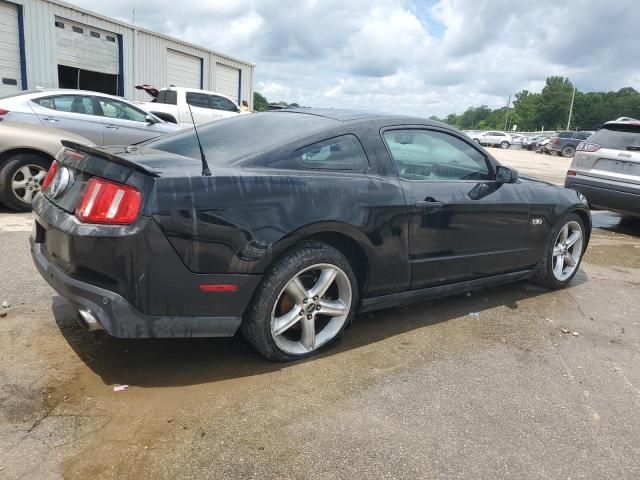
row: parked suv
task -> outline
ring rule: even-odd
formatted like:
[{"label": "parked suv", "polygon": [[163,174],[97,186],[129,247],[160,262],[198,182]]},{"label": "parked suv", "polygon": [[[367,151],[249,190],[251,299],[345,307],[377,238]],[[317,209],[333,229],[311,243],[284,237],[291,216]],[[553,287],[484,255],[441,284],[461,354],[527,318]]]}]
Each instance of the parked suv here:
[{"label": "parked suv", "polygon": [[614,121],[606,123],[590,137],[588,142],[581,142],[577,147],[577,151],[565,180],[565,187],[576,190],[584,195],[592,208],[610,210],[630,215],[640,216],[640,121]]},{"label": "parked suv", "polygon": [[487,146],[499,146],[500,148],[507,149],[514,143],[512,137],[508,134],[503,132],[495,131],[489,131],[481,134],[476,137],[472,137],[476,142],[482,145]]},{"label": "parked suv", "polygon": [[578,132],[570,131],[560,131],[557,135],[551,138],[548,147],[550,153],[560,154],[564,157],[573,157],[576,151],[576,147],[580,142],[588,139],[593,132],[583,131]]}]

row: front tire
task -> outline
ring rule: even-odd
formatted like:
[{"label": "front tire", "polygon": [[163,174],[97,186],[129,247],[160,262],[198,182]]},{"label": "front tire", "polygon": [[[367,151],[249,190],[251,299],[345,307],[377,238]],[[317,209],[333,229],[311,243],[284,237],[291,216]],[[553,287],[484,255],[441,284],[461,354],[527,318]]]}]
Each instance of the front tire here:
[{"label": "front tire", "polygon": [[586,242],[584,221],[579,215],[572,213],[565,216],[556,223],[549,240],[544,255],[539,264],[534,278],[534,282],[552,289],[557,289],[566,287],[577,273],[585,250]]},{"label": "front tire", "polygon": [[9,158],[0,171],[0,198],[5,205],[15,210],[22,211],[30,211],[32,198],[40,190],[42,182],[45,177],[51,161],[39,155],[30,153],[20,153],[14,155]]},{"label": "front tire", "polygon": [[358,285],[352,267],[342,253],[334,247],[318,242],[306,242],[289,250],[276,261],[263,278],[244,316],[241,330],[246,339],[267,359],[275,361],[288,361],[308,357],[332,343],[339,338],[353,317],[358,301]]},{"label": "front tire", "polygon": [[501,141],[500,147],[503,149],[509,149],[510,147],[510,146],[509,142],[505,141],[503,141],[502,143]]}]

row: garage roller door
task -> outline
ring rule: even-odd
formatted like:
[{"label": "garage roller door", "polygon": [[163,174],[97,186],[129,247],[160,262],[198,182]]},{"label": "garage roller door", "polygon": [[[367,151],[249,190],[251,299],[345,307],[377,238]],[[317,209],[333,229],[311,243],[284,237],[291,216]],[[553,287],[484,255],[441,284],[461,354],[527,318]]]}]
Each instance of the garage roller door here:
[{"label": "garage roller door", "polygon": [[0,92],[2,94],[21,90],[20,48],[19,44],[18,25],[18,14],[16,5],[4,1],[0,1]]},{"label": "garage roller door", "polygon": [[116,34],[98,29],[93,27],[56,17],[55,23],[57,55],[57,64],[100,73],[118,75],[120,71],[118,38]]},{"label": "garage roller door", "polygon": [[226,95],[237,103],[240,103],[239,95],[240,79],[240,70],[236,68],[231,67],[218,63],[216,64],[215,81],[215,88],[216,92]]},{"label": "garage roller door", "polygon": [[167,85],[172,85],[178,87],[201,89],[201,79],[202,63],[201,58],[173,50],[167,49]]}]

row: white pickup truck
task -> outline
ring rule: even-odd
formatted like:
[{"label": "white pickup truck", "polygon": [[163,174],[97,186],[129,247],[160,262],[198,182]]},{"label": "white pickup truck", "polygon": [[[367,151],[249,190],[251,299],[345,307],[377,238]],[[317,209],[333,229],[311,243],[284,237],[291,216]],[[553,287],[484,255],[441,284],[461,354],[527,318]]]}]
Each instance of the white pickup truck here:
[{"label": "white pickup truck", "polygon": [[215,92],[173,86],[160,89],[148,84],[136,86],[136,89],[143,90],[154,99],[149,102],[133,102],[145,110],[168,122],[175,123],[183,127],[192,126],[192,121],[189,109],[190,104],[194,122],[200,124],[242,114],[241,110],[235,102],[224,95]]}]

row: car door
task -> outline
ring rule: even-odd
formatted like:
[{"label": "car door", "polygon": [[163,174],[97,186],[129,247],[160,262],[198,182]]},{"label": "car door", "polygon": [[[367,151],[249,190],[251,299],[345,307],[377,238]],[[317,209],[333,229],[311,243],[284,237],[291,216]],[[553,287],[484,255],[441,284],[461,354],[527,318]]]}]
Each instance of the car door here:
[{"label": "car door", "polygon": [[162,132],[156,125],[146,121],[147,113],[125,102],[111,98],[98,96],[97,99],[103,117],[104,135],[103,145],[129,145],[160,136]]},{"label": "car door", "polygon": [[398,174],[408,204],[409,242],[411,270],[411,288],[418,288],[484,277],[515,270],[521,266],[521,253],[528,249],[527,237],[529,217],[529,206],[518,184],[503,184],[496,182],[493,163],[483,152],[461,136],[439,129],[402,127],[383,130],[383,137]]},{"label": "car door", "polygon": [[[187,91],[185,95],[186,101],[190,106],[185,105],[180,113],[180,122],[183,126],[187,125],[191,125],[191,113],[193,114],[193,120],[197,124],[201,124],[210,122],[214,120],[214,112],[211,106],[209,95],[201,92],[191,92]],[[189,107],[191,107],[191,112],[190,114]]]},{"label": "car door", "polygon": [[37,98],[31,100],[31,107],[43,126],[53,127],[80,135],[97,145],[103,145],[103,131],[102,120],[97,111],[93,98],[89,95],[63,94]]},{"label": "car door", "polygon": [[214,120],[236,116],[240,113],[240,108],[234,103],[228,99],[224,97],[217,95],[210,95],[210,100],[214,115]]}]

